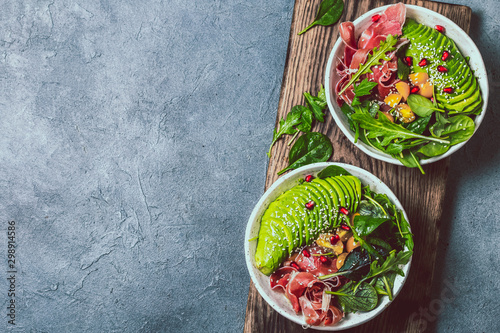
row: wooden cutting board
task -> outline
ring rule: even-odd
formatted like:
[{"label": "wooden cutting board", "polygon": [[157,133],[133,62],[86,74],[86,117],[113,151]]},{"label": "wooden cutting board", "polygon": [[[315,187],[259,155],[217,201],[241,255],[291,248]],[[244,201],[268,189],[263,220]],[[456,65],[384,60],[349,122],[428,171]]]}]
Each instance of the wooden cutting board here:
[{"label": "wooden cutting board", "polygon": [[[449,158],[423,167],[427,175],[422,175],[418,169],[411,169],[382,162],[368,156],[355,147],[342,133],[328,112],[325,123],[316,123],[313,130],[329,135],[335,152],[330,160],[351,164],[365,169],[373,173],[389,186],[402,203],[408,215],[414,233],[415,247],[410,273],[405,285],[397,298],[381,315],[369,322],[350,330],[352,332],[422,332],[423,326],[419,316],[419,308],[428,308],[431,301],[431,288],[434,272],[442,209],[449,163]],[[276,126],[295,104],[305,104],[302,92],[309,91],[315,95],[324,82],[326,63],[332,48],[338,36],[338,24],[327,27],[316,26],[300,37],[296,34],[313,21],[321,0],[296,0],[294,8],[285,67],[276,121]],[[280,315],[269,306],[259,294],[251,281],[247,305],[244,332],[270,333],[275,332],[304,332],[303,328]],[[468,7],[429,1],[405,0],[404,3],[422,6],[431,9],[448,17],[468,33],[472,10]],[[278,142],[273,149],[266,176],[266,190],[279,178],[276,173],[287,165],[287,159],[289,148],[286,144],[290,136]],[[394,0],[345,0],[344,12],[339,22],[352,21],[367,11],[380,6],[399,2]]]}]

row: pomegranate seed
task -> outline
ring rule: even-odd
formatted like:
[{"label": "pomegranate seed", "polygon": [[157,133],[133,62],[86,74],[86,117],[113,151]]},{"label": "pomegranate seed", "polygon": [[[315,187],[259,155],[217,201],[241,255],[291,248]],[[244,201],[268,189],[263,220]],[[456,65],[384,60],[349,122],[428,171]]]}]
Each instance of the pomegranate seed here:
[{"label": "pomegranate seed", "polygon": [[320,261],[323,263],[327,263],[328,262],[328,258],[325,256],[321,255],[320,257]]},{"label": "pomegranate seed", "polygon": [[448,51],[444,51],[441,58],[442,61],[445,61],[449,58],[450,54]]},{"label": "pomegranate seed", "polygon": [[305,204],[305,206],[308,210],[312,210],[314,208],[315,204],[315,202],[313,201],[309,201],[309,202]]},{"label": "pomegranate seed", "polygon": [[373,23],[374,22],[377,22],[381,17],[381,15],[377,14],[375,15],[373,15],[371,19]]},{"label": "pomegranate seed", "polygon": [[307,249],[303,249],[302,254],[306,257],[310,257],[310,253]]},{"label": "pomegranate seed", "polygon": [[307,182],[311,182],[313,180],[313,176],[312,175],[308,175],[305,177],[305,181]]},{"label": "pomegranate seed", "polygon": [[340,239],[340,236],[336,234],[336,235],[331,236],[330,241],[331,244],[333,245],[337,243]]},{"label": "pomegranate seed", "polygon": [[423,58],[423,60],[422,58],[418,64],[420,67],[424,67],[428,65],[428,60],[425,58]]},{"label": "pomegranate seed", "polygon": [[437,68],[438,71],[442,73],[444,73],[448,72],[448,69],[443,66],[439,65]]},{"label": "pomegranate seed", "polygon": [[454,91],[455,90],[451,87],[447,87],[443,89],[443,92],[449,94],[453,93]]},{"label": "pomegranate seed", "polygon": [[290,266],[300,271],[300,268],[297,263],[296,263],[292,261],[290,264]]},{"label": "pomegranate seed", "polygon": [[436,25],[435,28],[438,32],[443,33],[445,32],[445,28],[444,27],[440,25]]},{"label": "pomegranate seed", "polygon": [[420,89],[419,87],[415,86],[411,88],[410,93],[414,94],[418,92]]},{"label": "pomegranate seed", "polygon": [[430,98],[431,102],[435,103],[434,102],[434,98],[432,97]]},{"label": "pomegranate seed", "polygon": [[413,57],[407,56],[405,59],[405,61],[408,66],[412,66],[413,59],[411,58]]},{"label": "pomegranate seed", "polygon": [[348,215],[349,213],[349,212],[346,208],[342,207],[340,209],[340,213],[345,214],[343,215]]},{"label": "pomegranate seed", "polygon": [[351,230],[351,229],[347,224],[343,223],[339,226],[344,230]]}]

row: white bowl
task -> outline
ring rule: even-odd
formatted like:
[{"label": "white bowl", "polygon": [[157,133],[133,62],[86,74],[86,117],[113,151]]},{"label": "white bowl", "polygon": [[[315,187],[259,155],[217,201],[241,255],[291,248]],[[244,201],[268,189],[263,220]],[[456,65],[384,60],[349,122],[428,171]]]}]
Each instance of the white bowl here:
[{"label": "white bowl", "polygon": [[[389,198],[404,215],[407,220],[409,220],[401,204],[392,191],[379,179],[372,174],[363,169],[343,163],[337,163],[325,162],[308,165],[295,170],[280,178],[269,188],[257,203],[249,219],[246,230],[245,239],[245,254],[247,266],[252,280],[256,288],[265,301],[279,313],[294,322],[304,326],[308,326],[303,318],[302,314],[297,315],[294,311],[291,304],[283,293],[271,290],[269,277],[260,272],[256,267],[254,257],[258,240],[249,241],[249,239],[255,238],[258,234],[260,226],[261,218],[270,203],[276,199],[282,193],[299,184],[299,180],[310,174],[314,176],[329,165],[336,165],[342,167],[354,176],[358,177],[361,181],[363,186],[369,185],[372,191],[379,193],[386,194]],[[372,319],[382,312],[390,303],[388,297],[384,296],[377,307],[373,310],[369,312],[350,313],[339,322],[332,326],[312,326],[310,327],[319,330],[328,330],[333,331],[342,330],[356,326],[366,322]],[[410,268],[411,260],[402,268],[406,277],[397,276],[394,285],[393,293],[395,298],[400,291],[406,279]]]},{"label": "white bowl", "polygon": [[[479,51],[474,43],[466,33],[452,21],[444,16],[433,11],[422,7],[411,5],[406,5],[406,17],[415,19],[419,23],[432,27],[436,25],[443,25],[446,29],[446,36],[452,38],[461,52],[465,57],[470,56],[469,66],[473,69],[478,80],[482,95],[484,101],[481,114],[474,119],[476,132],[484,117],[487,106],[489,92],[487,74],[483,60]],[[328,106],[331,113],[336,123],[351,142],[364,152],[370,156],[377,159],[394,164],[402,165],[402,163],[388,154],[383,153],[364,143],[359,140],[354,144],[355,133],[350,130],[348,121],[346,117],[342,112],[336,101],[336,95],[334,91],[335,86],[340,78],[336,72],[336,64],[343,55],[344,47],[342,40],[338,38],[330,54],[326,69],[325,87]],[[374,14],[382,12],[389,6],[383,6],[374,9],[361,16],[353,22],[355,27],[356,40],[367,27],[372,23],[371,18]],[[422,165],[435,162],[449,156],[465,145],[467,140],[452,147],[444,154],[419,161]]]}]

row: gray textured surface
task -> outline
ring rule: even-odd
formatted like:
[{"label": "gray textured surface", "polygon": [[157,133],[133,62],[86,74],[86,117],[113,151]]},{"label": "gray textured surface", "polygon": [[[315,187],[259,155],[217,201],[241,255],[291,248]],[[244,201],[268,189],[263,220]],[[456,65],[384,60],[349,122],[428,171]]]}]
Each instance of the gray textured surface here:
[{"label": "gray textured surface", "polygon": [[[11,331],[50,332],[153,332],[242,331],[249,281],[243,257],[243,234],[247,218],[263,190],[267,159],[265,154],[272,135],[294,1],[164,1],[30,1],[0,1],[0,190],[0,253],[5,253],[7,220],[17,221],[17,328]],[[435,287],[437,295],[444,287],[440,281],[455,281],[460,292],[436,319],[438,332],[499,331],[497,316],[500,312],[496,291],[499,287],[498,219],[500,198],[499,105],[498,14],[500,7],[497,0],[452,1],[471,6],[474,13],[471,35],[475,39],[489,69],[492,94],[484,125],[468,145],[453,157],[443,223],[441,269]],[[0,267],[0,290],[3,310],[7,306],[5,270]],[[7,319],[1,315],[0,331],[7,329]]]}]

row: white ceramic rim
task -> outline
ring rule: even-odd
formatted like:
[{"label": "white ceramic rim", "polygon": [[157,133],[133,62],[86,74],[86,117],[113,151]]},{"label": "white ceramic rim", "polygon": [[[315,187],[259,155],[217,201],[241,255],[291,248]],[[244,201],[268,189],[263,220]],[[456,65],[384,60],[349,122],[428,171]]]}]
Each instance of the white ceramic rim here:
[{"label": "white ceramic rim", "polygon": [[[412,5],[405,5],[407,10],[407,17],[412,18],[415,13],[423,16],[427,16],[435,20],[435,24],[440,24],[446,27],[447,32],[453,30],[454,34],[449,36],[453,39],[459,49],[464,56],[471,55],[470,66],[474,71],[476,76],[482,93],[483,103],[481,114],[476,116],[475,121],[475,133],[478,129],[484,118],[487,108],[489,94],[489,90],[487,74],[483,59],[477,47],[471,38],[457,25],[452,21],[444,16],[429,9],[423,7]],[[355,134],[351,131],[343,114],[337,104],[335,94],[331,89],[335,87],[331,83],[332,70],[335,70],[334,62],[335,54],[339,48],[343,46],[340,36],[334,45],[329,57],[326,68],[325,85],[326,97],[329,109],[336,123],[347,138],[357,147],[365,153],[374,158],[390,163],[398,165],[403,165],[400,161],[387,154],[381,152],[360,141],[355,144]],[[468,142],[468,140],[451,147],[445,154],[419,161],[421,165],[429,164],[440,160],[449,156],[458,150]],[[375,8],[364,14],[353,22],[356,27],[366,24],[374,14],[384,10],[391,5],[388,5]],[[468,44],[470,50],[464,50],[461,44]],[[363,29],[357,29],[357,36],[361,33]]]},{"label": "white ceramic rim", "polygon": [[[305,322],[301,314],[296,316],[290,304],[289,309],[284,309],[272,299],[280,297],[287,299],[284,295],[274,291],[272,296],[267,293],[257,275],[261,278],[266,277],[266,280],[269,285],[269,279],[257,269],[254,264],[254,256],[256,244],[256,240],[248,241],[258,235],[261,216],[265,210],[262,207],[267,200],[273,201],[278,196],[285,191],[298,184],[298,181],[309,174],[315,175],[326,167],[333,165],[342,167],[353,175],[359,178],[364,183],[369,180],[372,191],[376,186],[376,193],[386,193],[390,199],[403,214],[408,221],[408,217],[400,202],[388,186],[384,184],[381,180],[366,170],[348,164],[332,162],[325,162],[321,163],[316,163],[299,168],[278,179],[264,194],[260,199],[253,210],[248,222],[245,234],[245,257],[248,270],[254,284],[259,293],[273,309],[290,320],[298,324],[309,327]],[[382,312],[391,302],[385,295],[374,310],[367,312],[359,312],[355,314],[350,314],[335,325],[331,326],[310,326],[311,329],[321,330],[338,331],[354,327],[362,324],[374,318]],[[401,290],[408,276],[411,264],[411,260],[403,267],[404,277],[398,275],[394,284],[393,301]],[[285,182],[288,185],[282,186]]]}]

